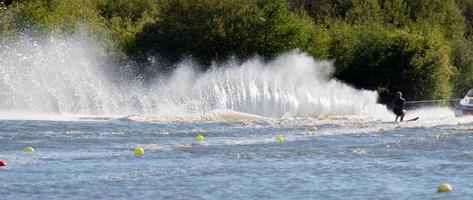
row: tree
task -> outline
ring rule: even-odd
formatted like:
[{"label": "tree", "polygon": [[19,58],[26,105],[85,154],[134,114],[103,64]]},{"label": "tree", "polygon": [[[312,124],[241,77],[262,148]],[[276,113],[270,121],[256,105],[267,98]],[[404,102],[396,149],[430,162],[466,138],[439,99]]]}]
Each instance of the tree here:
[{"label": "tree", "polygon": [[335,59],[336,71],[336,76],[342,80],[352,84],[356,87],[380,91],[382,96],[381,101],[388,102],[390,95],[397,91],[402,91],[410,99],[416,100],[423,99],[446,99],[451,95],[452,89],[451,79],[454,71],[449,59],[450,49],[439,31],[426,35],[417,34],[399,30],[392,30],[382,25],[358,25],[354,27],[344,25],[335,32],[330,54]]},{"label": "tree", "polygon": [[235,56],[239,58],[246,58],[250,56],[257,55],[269,58],[277,54],[297,47],[304,46],[309,37],[312,28],[307,21],[301,19],[295,14],[289,11],[285,0],[272,0],[268,1],[258,0],[181,0],[177,1],[169,1],[167,5],[163,5],[159,18],[156,22],[146,25],[136,38],[135,45],[143,57],[146,53],[158,54],[173,63],[186,56],[192,56],[204,64],[209,64],[212,60],[216,61],[223,60],[230,56]]}]

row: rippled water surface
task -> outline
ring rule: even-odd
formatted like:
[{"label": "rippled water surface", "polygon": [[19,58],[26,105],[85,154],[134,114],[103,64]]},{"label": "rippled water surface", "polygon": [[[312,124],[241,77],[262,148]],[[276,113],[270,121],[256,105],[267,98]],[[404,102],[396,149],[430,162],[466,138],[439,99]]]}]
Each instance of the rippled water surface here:
[{"label": "rippled water surface", "polygon": [[[361,118],[315,119],[265,119],[248,121],[200,120],[161,120],[134,116],[122,118],[114,117],[70,117],[63,119],[59,116],[42,120],[38,119],[5,119],[0,121],[0,159],[8,163],[7,167],[0,168],[0,191],[3,199],[311,199],[467,199],[473,195],[473,156],[472,139],[473,121],[469,118],[455,118],[450,115],[397,125],[391,122]],[[455,191],[449,193],[436,193],[437,185],[443,182],[450,183]],[[145,148],[145,155],[133,156],[133,147]],[[22,151],[27,146],[35,147],[36,152],[31,155]],[[193,140],[198,133],[206,137],[202,142]],[[285,136],[285,142],[276,142],[276,136]],[[424,110],[417,113],[421,116],[435,111]],[[380,132],[381,127],[387,131]]]},{"label": "rippled water surface", "polygon": [[[195,69],[202,67],[190,60],[184,60],[174,66],[151,63],[145,78],[135,73],[133,62],[119,67],[101,54],[100,42],[85,34],[40,37],[23,34],[17,38],[0,43],[0,142],[0,159],[8,163],[7,167],[0,167],[0,199],[209,199],[213,200],[234,199],[471,199],[473,192],[472,117],[455,118],[451,109],[439,107],[408,110],[407,118],[419,116],[420,120],[399,125],[392,122],[394,117],[385,105],[378,104],[378,95],[376,91],[359,90],[333,78],[334,68],[331,61],[320,61],[296,50],[285,53],[270,61],[255,58],[244,61],[229,60],[225,63],[215,64],[206,73]],[[442,181],[451,184],[454,190],[450,193],[436,193],[437,187]],[[143,148],[146,154],[139,156],[133,155],[135,146]],[[22,150],[29,145],[37,151],[29,155]],[[176,69],[166,74],[156,70],[163,67]],[[200,134],[206,138],[202,141],[195,141],[194,137]],[[275,137],[285,137],[285,142],[276,142]]]}]

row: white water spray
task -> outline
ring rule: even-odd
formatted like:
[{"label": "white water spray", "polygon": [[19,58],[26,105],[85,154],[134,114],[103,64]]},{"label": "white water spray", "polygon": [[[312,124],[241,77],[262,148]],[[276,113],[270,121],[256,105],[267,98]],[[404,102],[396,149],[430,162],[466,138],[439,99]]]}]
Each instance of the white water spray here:
[{"label": "white water spray", "polygon": [[230,62],[222,66],[214,66],[215,70],[203,73],[192,70],[194,64],[189,62],[181,62],[170,77],[156,79],[150,85],[138,80],[109,78],[117,73],[108,71],[104,61],[96,55],[97,45],[81,36],[62,39],[52,37],[47,40],[38,40],[28,37],[0,45],[0,112],[19,113],[28,113],[114,115],[183,116],[191,114],[202,114],[217,110],[227,110],[269,117],[279,117],[286,116],[299,117],[344,116],[348,115],[385,117],[390,116],[385,107],[377,103],[377,92],[357,90],[341,82],[331,78],[333,69],[331,62],[317,62],[307,55],[296,51],[283,54],[273,61],[267,63],[255,58],[240,64]]}]

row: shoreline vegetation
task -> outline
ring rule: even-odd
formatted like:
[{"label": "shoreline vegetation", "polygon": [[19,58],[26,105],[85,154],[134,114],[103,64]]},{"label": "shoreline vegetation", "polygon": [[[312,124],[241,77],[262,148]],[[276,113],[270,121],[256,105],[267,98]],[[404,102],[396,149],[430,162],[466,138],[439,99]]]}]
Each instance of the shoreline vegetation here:
[{"label": "shoreline vegetation", "polygon": [[213,62],[224,62],[229,59],[243,60],[254,56],[269,59],[295,48],[318,59],[334,60],[336,78],[358,88],[378,91],[381,103],[389,103],[395,91],[401,91],[409,100],[448,99],[461,96],[473,86],[473,0],[281,0],[78,0],[0,0],[0,43],[15,39],[26,33],[45,36],[52,33],[65,36],[78,33],[84,25],[88,33],[99,40],[103,47],[103,54],[116,62],[133,62],[137,72],[142,72],[152,56],[164,64],[163,70],[171,71],[178,61],[190,57],[197,62],[202,70],[207,70]]}]

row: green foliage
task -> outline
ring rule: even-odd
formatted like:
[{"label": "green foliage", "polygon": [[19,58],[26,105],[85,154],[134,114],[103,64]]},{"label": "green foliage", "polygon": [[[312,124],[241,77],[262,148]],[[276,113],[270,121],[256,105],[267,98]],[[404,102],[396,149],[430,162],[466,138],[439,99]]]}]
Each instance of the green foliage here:
[{"label": "green foliage", "polygon": [[104,53],[113,58],[121,60],[128,59],[125,50],[129,50],[130,45],[136,35],[146,23],[154,22],[159,11],[159,7],[156,1],[150,0],[135,1],[129,0],[96,0],[92,1],[86,0],[26,0],[28,1],[15,2],[9,6],[7,12],[0,13],[2,17],[0,21],[0,34],[8,34],[22,32],[25,27],[36,33],[50,34],[50,33],[70,35],[79,31],[84,31],[97,38],[100,38],[103,48]]},{"label": "green foliage", "polygon": [[161,9],[160,20],[146,26],[141,33],[137,36],[135,46],[143,52],[154,52],[171,61],[176,61],[184,56],[191,55],[203,63],[208,63],[213,60],[222,60],[233,55],[239,58],[244,58],[255,55],[271,57],[281,52],[304,46],[313,32],[309,19],[293,13],[288,10],[286,3],[282,0],[261,1],[227,0],[181,0],[179,1],[171,1]]},{"label": "green foliage", "polygon": [[329,50],[328,57],[335,60],[337,77],[360,88],[372,89],[377,90],[381,93],[381,100],[386,102],[395,91],[400,90],[411,99],[440,98],[448,98],[451,93],[454,84],[456,90],[462,84],[465,89],[469,83],[459,80],[469,80],[461,77],[460,71],[470,70],[473,66],[465,57],[472,51],[467,45],[460,49],[458,45],[451,46],[462,40],[465,30],[465,18],[462,13],[467,17],[472,6],[472,0],[322,0],[289,0],[291,7],[295,9],[301,8],[306,10],[315,21],[317,27],[322,27],[322,33],[330,32],[328,42]]},{"label": "green foliage", "polygon": [[330,32],[326,27],[319,25],[314,25],[314,27],[309,33],[309,35],[306,42],[304,46],[300,47],[300,49],[316,58],[321,59],[328,59],[329,55],[329,50],[331,43],[331,37]]},{"label": "green foliage", "polygon": [[102,44],[104,54],[117,60],[128,61],[128,55],[146,61],[147,56],[157,56],[173,63],[187,56],[192,56],[206,66],[213,61],[222,61],[232,56],[242,59],[257,55],[270,59],[282,52],[294,49],[298,49],[320,59],[334,59],[336,69],[336,77],[360,88],[378,90],[381,94],[381,101],[390,101],[389,96],[400,89],[409,100],[448,98],[452,93],[458,97],[473,85],[473,0],[206,0],[20,0],[14,1],[8,0],[8,9],[3,5],[0,10],[0,42],[8,39],[25,30],[37,33],[72,34],[84,30],[96,37]]},{"label": "green foliage", "polygon": [[431,24],[438,24],[443,28],[444,34],[447,38],[451,38],[462,37],[465,28],[464,23],[464,19],[454,1],[438,0],[418,0],[416,1],[408,1],[408,8],[410,12],[411,18],[414,22],[418,23]]},{"label": "green foliage", "polygon": [[59,32],[70,33],[76,30],[80,23],[86,23],[89,28],[95,31],[97,30],[104,29],[103,22],[101,18],[97,16],[97,13],[94,5],[90,1],[76,0],[65,1],[57,0],[31,0],[20,3],[15,3],[10,6],[10,8],[15,14],[17,23],[27,26],[31,26],[38,31],[42,30],[46,32],[54,31],[55,32]]},{"label": "green foliage", "polygon": [[456,2],[465,19],[465,34],[464,32],[465,37],[469,38],[473,36],[473,0],[456,0]]},{"label": "green foliage", "polygon": [[106,24],[108,28],[109,34],[118,45],[121,48],[126,51],[132,51],[131,46],[136,34],[141,31],[144,25],[148,23],[154,23],[159,12],[159,7],[155,0],[142,0],[138,1],[124,0],[96,0],[96,6],[101,16],[104,17],[107,22]]},{"label": "green foliage", "polygon": [[[385,98],[397,91],[403,91],[406,97],[413,100],[426,99],[448,98],[451,94],[452,87],[450,83],[450,79],[453,73],[453,69],[449,62],[449,48],[443,39],[443,35],[436,33],[429,35],[421,35],[398,30],[394,30],[380,24],[358,25],[345,25],[341,24],[334,31],[334,36],[330,54],[336,61],[336,76],[343,80],[353,84],[357,87],[362,88],[378,90],[384,92],[383,97]],[[382,100],[389,101],[387,98]]]},{"label": "green foliage", "polygon": [[350,0],[291,0],[290,3],[292,7],[305,9],[317,22],[321,22],[327,19],[346,19],[347,16],[351,8],[353,7],[354,1]]},{"label": "green foliage", "polygon": [[460,97],[464,95],[469,89],[473,88],[473,41],[470,39],[462,39],[457,41],[454,45],[453,58],[453,63],[457,69],[457,73],[454,80],[455,85],[454,89],[455,93],[454,93],[456,97]]},{"label": "green foliage", "polygon": [[[433,25],[438,25],[444,28],[444,34],[451,38],[461,36],[464,30],[464,19],[454,0],[363,0],[289,0],[292,6],[298,8],[302,7],[308,11],[308,12],[317,22],[322,23],[327,20],[338,19],[350,24],[371,23],[381,22],[385,24],[390,24],[396,27],[408,27],[417,23]],[[470,0],[462,0],[465,1],[472,1]]]},{"label": "green foliage", "polygon": [[156,13],[158,13],[159,8],[154,0],[142,0],[138,1],[122,0],[96,0],[96,4],[99,11],[102,16],[109,20],[114,17],[127,18],[134,23],[141,21],[144,18],[148,16],[155,17]]},{"label": "green foliage", "polygon": [[0,6],[0,42],[9,38],[14,34],[14,26],[13,28],[14,22],[13,24],[14,18],[14,13],[4,7]]}]

